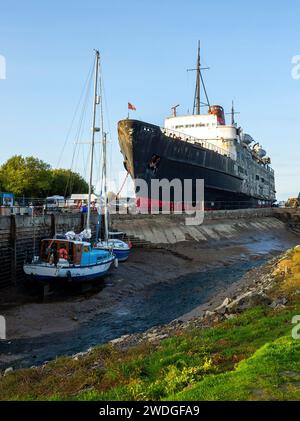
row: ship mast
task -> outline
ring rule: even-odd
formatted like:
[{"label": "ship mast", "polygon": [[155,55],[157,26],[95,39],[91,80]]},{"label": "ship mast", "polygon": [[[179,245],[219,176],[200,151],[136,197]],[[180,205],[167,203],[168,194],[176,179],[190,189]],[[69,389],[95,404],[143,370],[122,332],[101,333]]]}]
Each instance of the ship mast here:
[{"label": "ship mast", "polygon": [[196,75],[196,85],[195,92],[194,105],[194,109],[193,113],[195,114],[195,105],[196,107],[196,114],[200,115],[200,76],[201,72],[200,61],[200,41],[198,41],[198,54],[197,58]]},{"label": "ship mast", "polygon": [[94,145],[95,147],[95,132],[99,132],[99,128],[95,128],[96,114],[96,107],[98,103],[97,89],[98,87],[98,81],[99,61],[100,55],[98,50],[95,50],[95,56],[94,79],[94,89],[93,106],[92,129],[91,146],[90,157],[89,180],[88,203],[87,217],[86,224],[86,230],[89,231],[90,229],[91,204],[92,185],[93,173]]},{"label": "ship mast", "polygon": [[[199,115],[200,113],[200,107],[203,106],[207,106],[209,107],[210,105],[206,89],[202,75],[202,70],[210,69],[207,67],[203,68],[201,67],[200,54],[200,41],[198,41],[198,48],[197,61],[196,68],[194,69],[189,69],[186,71],[196,71],[196,82],[194,99],[193,108],[193,114]],[[207,102],[201,102],[201,85],[202,85],[206,101]]]},{"label": "ship mast", "polygon": [[225,113],[226,115],[230,115],[231,117],[231,125],[234,126],[236,125],[235,116],[235,114],[240,114],[239,112],[235,111],[234,105],[234,101],[232,99],[232,105],[230,113]]},{"label": "ship mast", "polygon": [[231,116],[231,125],[234,125],[235,123],[234,114],[235,116],[234,105],[234,101],[232,101]]}]

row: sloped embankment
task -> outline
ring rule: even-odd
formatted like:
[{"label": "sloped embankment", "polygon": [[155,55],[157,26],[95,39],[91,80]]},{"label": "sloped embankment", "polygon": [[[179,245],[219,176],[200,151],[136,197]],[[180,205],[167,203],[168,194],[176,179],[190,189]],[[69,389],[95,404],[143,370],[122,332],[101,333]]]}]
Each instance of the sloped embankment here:
[{"label": "sloped embankment", "polygon": [[178,321],[162,327],[153,329],[143,334],[127,336],[108,344],[69,358],[60,358],[43,366],[6,373],[0,380],[0,399],[54,399],[141,400],[145,399],[214,400],[300,400],[300,340],[292,338],[292,328],[297,334],[297,327],[291,323],[294,316],[300,314],[300,248],[298,247],[287,252],[278,259],[273,259],[264,267],[254,270],[252,281],[236,296],[226,298],[223,304],[201,316],[183,323]]}]

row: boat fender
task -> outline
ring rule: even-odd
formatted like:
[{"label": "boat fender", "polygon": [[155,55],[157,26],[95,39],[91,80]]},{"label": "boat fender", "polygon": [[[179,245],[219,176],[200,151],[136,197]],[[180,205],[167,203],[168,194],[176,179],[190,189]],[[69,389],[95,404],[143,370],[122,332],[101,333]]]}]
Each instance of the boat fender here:
[{"label": "boat fender", "polygon": [[117,268],[118,268],[119,263],[117,258],[115,258],[114,261],[114,267]]},{"label": "boat fender", "polygon": [[67,276],[67,280],[68,282],[72,282],[72,278],[70,270],[69,272],[68,270],[66,274]]}]

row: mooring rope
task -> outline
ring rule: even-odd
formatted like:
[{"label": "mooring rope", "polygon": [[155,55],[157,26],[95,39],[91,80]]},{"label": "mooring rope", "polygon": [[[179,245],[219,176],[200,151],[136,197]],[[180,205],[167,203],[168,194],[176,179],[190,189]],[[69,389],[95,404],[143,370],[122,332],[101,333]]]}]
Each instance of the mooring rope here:
[{"label": "mooring rope", "polygon": [[129,174],[128,171],[123,182],[119,191],[116,196],[116,198],[119,198],[119,196],[124,186],[126,181]]}]

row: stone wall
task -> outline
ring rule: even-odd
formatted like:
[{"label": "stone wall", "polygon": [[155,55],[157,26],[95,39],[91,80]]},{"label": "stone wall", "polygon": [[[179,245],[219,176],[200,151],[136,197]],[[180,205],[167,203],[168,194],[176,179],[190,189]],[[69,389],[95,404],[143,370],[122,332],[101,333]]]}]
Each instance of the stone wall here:
[{"label": "stone wall", "polygon": [[[22,266],[26,256],[31,256],[38,253],[41,239],[53,236],[56,233],[64,233],[70,230],[74,230],[75,232],[79,232],[83,229],[85,221],[85,215],[81,214],[60,214],[58,215],[48,215],[32,217],[25,215],[0,216],[0,287],[4,287],[21,281],[24,277]],[[92,215],[91,220],[93,234],[95,231],[97,220],[97,215]]]}]

